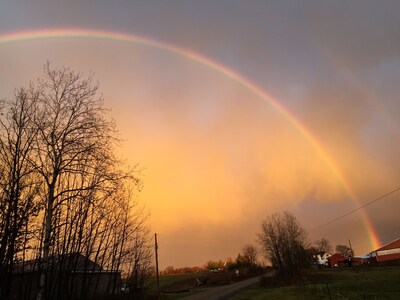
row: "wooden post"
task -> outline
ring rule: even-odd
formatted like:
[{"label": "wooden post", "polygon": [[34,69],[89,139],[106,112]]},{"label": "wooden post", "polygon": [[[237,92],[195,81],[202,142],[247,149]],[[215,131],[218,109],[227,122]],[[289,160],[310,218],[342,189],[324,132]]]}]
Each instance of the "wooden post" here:
[{"label": "wooden post", "polygon": [[159,276],[158,259],[158,246],[157,239],[157,235],[155,232],[155,252],[156,266],[156,270],[157,286],[157,299],[160,299],[160,295],[159,280]]},{"label": "wooden post", "polygon": [[352,254],[352,258],[354,255],[354,251],[353,251],[350,239],[348,240],[350,249]]}]

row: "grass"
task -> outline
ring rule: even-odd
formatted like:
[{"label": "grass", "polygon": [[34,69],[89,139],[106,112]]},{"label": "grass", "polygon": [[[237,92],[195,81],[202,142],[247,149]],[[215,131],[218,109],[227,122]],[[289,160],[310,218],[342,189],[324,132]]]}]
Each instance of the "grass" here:
[{"label": "grass", "polygon": [[307,270],[304,274],[301,281],[295,284],[284,286],[275,281],[267,287],[253,286],[234,297],[230,298],[232,300],[245,300],[250,299],[254,300],[275,299],[285,299],[290,300],[295,299],[299,300],[330,299],[400,299],[400,265],[396,266],[373,266],[350,268],[315,270]]},{"label": "grass", "polygon": [[[190,273],[167,275],[161,275],[159,278],[160,289],[163,293],[163,291],[168,291],[171,289],[175,289],[176,291],[189,289],[190,287],[195,285],[196,279],[198,277],[202,277],[204,273],[200,272],[198,273]],[[157,287],[156,279],[154,277],[149,283],[149,294],[155,294]],[[167,297],[166,299],[171,299]]]},{"label": "grass", "polygon": [[[160,276],[160,287],[161,293],[160,298],[163,300],[173,300],[182,298],[197,293],[201,291],[205,288],[217,286],[228,284],[234,282],[238,280],[237,276],[235,275],[233,271],[217,272],[206,272],[191,273],[175,275],[166,275]],[[153,297],[156,293],[156,281],[152,280],[150,283],[149,295],[153,295]],[[207,277],[207,284],[200,287],[196,286],[196,278],[203,280]],[[149,299],[153,299],[152,296],[149,296]]]}]

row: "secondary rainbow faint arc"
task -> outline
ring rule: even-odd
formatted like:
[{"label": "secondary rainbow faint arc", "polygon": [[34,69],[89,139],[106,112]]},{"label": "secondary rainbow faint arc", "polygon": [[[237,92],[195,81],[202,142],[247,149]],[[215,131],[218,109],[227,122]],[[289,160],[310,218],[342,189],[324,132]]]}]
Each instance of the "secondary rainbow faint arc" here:
[{"label": "secondary rainbow faint arc", "polygon": [[[68,28],[56,28],[52,29],[48,29],[14,32],[0,35],[0,44],[15,42],[41,39],[70,38],[82,38],[112,40],[116,41],[134,43],[157,48],[179,55],[208,67],[216,71],[237,82],[265,101],[286,118],[301,134],[310,143],[321,158],[327,164],[353,201],[359,206],[360,202],[351,188],[345,179],[342,173],[329,153],[305,126],[289,111],[278,101],[257,85],[235,71],[225,66],[195,52],[181,47],[140,36],[118,32],[88,29]],[[374,229],[365,212],[360,210],[371,242],[371,246],[375,249],[381,244],[377,234]]]}]

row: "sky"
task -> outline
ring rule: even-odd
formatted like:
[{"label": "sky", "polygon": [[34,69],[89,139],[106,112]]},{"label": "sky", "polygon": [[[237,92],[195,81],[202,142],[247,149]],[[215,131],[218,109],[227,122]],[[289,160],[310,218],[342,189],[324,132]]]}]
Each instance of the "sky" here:
[{"label": "sky", "polygon": [[[137,197],[150,213],[149,224],[151,232],[159,235],[159,259],[161,268],[202,265],[209,260],[235,258],[245,244],[256,244],[256,234],[266,216],[285,210],[292,212],[309,234],[310,243],[325,237],[334,245],[351,242],[356,254],[361,255],[400,236],[400,224],[398,217],[400,193],[394,193],[327,226],[322,225],[400,187],[400,31],[400,1],[222,1],[99,1],[23,1],[0,0],[0,98],[12,98],[15,88],[26,86],[40,76],[47,59],[55,67],[66,66],[85,74],[93,73],[124,141],[120,151],[131,165],[138,165],[144,185]],[[102,32],[102,37],[65,37],[66,30],[73,32]],[[43,33],[54,32],[53,38],[29,38],[29,32]],[[22,38],[17,40],[6,39],[20,32]]]}]

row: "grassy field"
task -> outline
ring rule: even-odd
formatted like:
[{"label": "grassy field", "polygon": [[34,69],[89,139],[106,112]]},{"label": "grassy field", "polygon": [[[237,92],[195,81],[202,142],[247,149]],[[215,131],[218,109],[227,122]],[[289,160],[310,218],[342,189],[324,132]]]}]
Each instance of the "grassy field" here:
[{"label": "grassy field", "polygon": [[[208,272],[191,273],[175,275],[166,275],[160,276],[160,280],[161,300],[173,300],[182,298],[201,291],[204,288],[223,285],[231,283],[243,278],[237,278],[233,271],[229,272],[215,272],[214,273]],[[149,294],[156,294],[156,283],[153,279],[150,284]],[[196,287],[196,277],[203,281],[207,277],[207,284],[204,286]]]},{"label": "grassy field", "polygon": [[256,285],[242,292],[236,296],[229,299],[234,300],[241,300],[250,299],[254,300],[273,299],[305,299],[303,300],[323,299],[400,299],[400,266],[368,266],[366,267],[314,270],[309,270],[305,272],[302,280],[294,284],[285,286],[276,281],[267,282],[270,287],[262,287]]},{"label": "grassy field", "polygon": [[[171,275],[161,275],[159,279],[160,281],[160,291],[167,291],[171,289],[180,290],[185,290],[191,288],[195,285],[197,277],[202,277],[204,273],[190,273]],[[156,280],[154,277],[149,283],[149,288],[148,292],[151,294],[156,294]]]}]

